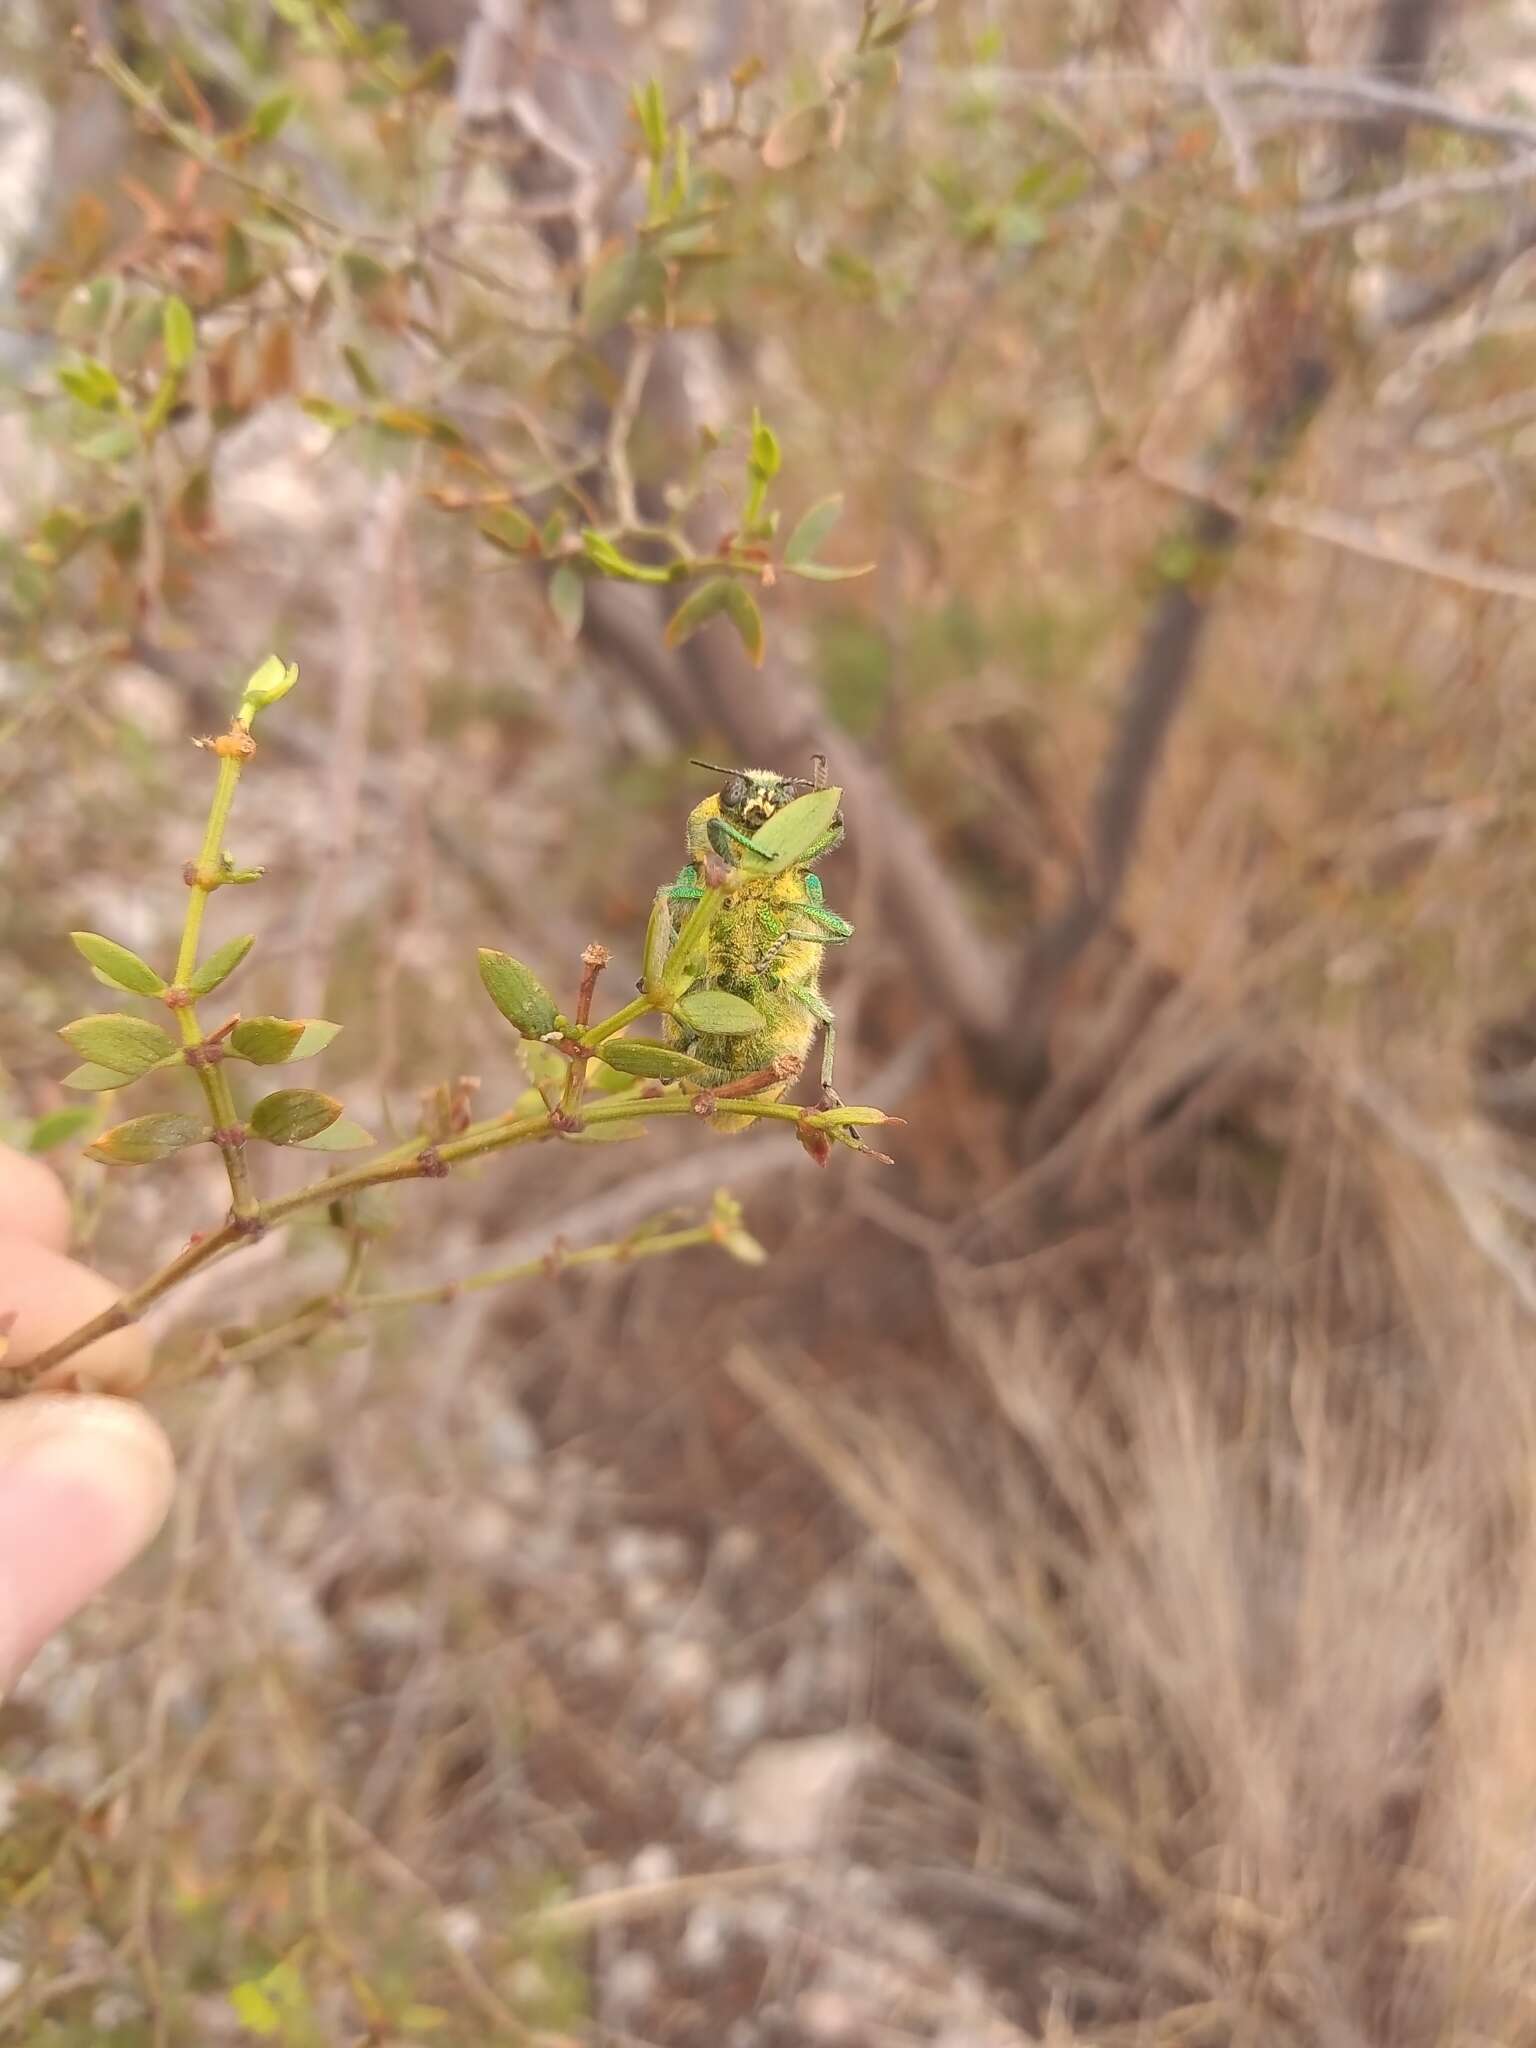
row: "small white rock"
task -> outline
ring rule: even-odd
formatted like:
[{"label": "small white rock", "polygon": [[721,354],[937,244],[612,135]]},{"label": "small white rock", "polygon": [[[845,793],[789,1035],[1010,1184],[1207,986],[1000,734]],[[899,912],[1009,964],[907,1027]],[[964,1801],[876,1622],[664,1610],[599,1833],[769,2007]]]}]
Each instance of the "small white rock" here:
[{"label": "small white rock", "polygon": [[769,1690],[767,1682],[760,1674],[751,1674],[721,1686],[716,1695],[713,1711],[713,1724],[716,1741],[728,1750],[740,1750],[759,1740],[766,1733],[769,1717]]},{"label": "small white rock", "polygon": [[856,2002],[841,1992],[828,1989],[813,1989],[802,1993],[795,2003],[795,2013],[806,2039],[834,2044],[853,2040],[859,2027],[860,2015]]},{"label": "small white rock", "polygon": [[670,1705],[696,1704],[707,1695],[715,1676],[714,1660],[703,1644],[685,1639],[664,1641],[652,1645],[652,1673],[656,1689]]},{"label": "small white rock", "polygon": [[658,1625],[678,1617],[681,1611],[680,1604],[663,1579],[647,1575],[624,1583],[623,1596],[627,1610],[634,1619]]},{"label": "small white rock", "polygon": [[726,1959],[729,1948],[729,1932],[725,1917],[718,1905],[700,1904],[689,1913],[679,1945],[679,1955],[684,1965],[696,1975],[712,1975],[719,1971]]},{"label": "small white rock", "polygon": [[384,1649],[408,1647],[419,1642],[422,1629],[421,1602],[402,1594],[381,1594],[354,1602],[347,1612],[347,1624],[351,1632],[371,1646]]},{"label": "small white rock", "polygon": [[741,1526],[732,1526],[721,1532],[714,1544],[711,1555],[711,1567],[722,1574],[735,1576],[754,1563],[761,1553],[761,1541],[754,1530]]},{"label": "small white rock", "polygon": [[467,1501],[456,1511],[453,1522],[454,1539],[460,1555],[468,1562],[479,1564],[495,1564],[511,1558],[516,1541],[516,1525],[506,1506],[490,1499],[480,1498]]},{"label": "small white rock", "polygon": [[789,1856],[813,1852],[835,1827],[841,1806],[859,1779],[881,1755],[882,1745],[874,1733],[855,1729],[795,1740],[761,1744],[745,1758],[731,1785],[736,1835],[746,1849],[762,1855]]},{"label": "small white rock", "polygon": [[611,1532],[605,1548],[607,1569],[614,1578],[627,1582],[637,1579],[648,1571],[651,1552],[648,1532],[635,1527],[624,1527]]},{"label": "small white rock", "polygon": [[654,1956],[645,1950],[635,1949],[622,1952],[602,1972],[601,1985],[604,2001],[612,2017],[631,2018],[648,2006],[655,1997],[660,1984],[660,1968]]},{"label": "small white rock", "polygon": [[825,1624],[835,1628],[845,1628],[856,1619],[861,1602],[856,1589],[844,1580],[833,1579],[824,1582],[813,1597],[812,1610]]},{"label": "small white rock", "polygon": [[576,1647],[573,1657],[576,1667],[591,1676],[607,1676],[619,1670],[632,1658],[633,1650],[630,1635],[624,1624],[616,1619],[608,1619],[597,1624],[583,1642]]},{"label": "small white rock", "polygon": [[705,1834],[713,1836],[728,1836],[735,1831],[735,1806],[731,1788],[724,1786],[708,1786],[696,1799],[693,1816],[695,1825]]},{"label": "small white rock", "polygon": [[512,2004],[532,2007],[548,1999],[551,1988],[547,1975],[537,1961],[528,1956],[516,1961],[506,1972],[501,1981],[505,1993]]},{"label": "small white rock", "polygon": [[676,1854],[668,1845],[656,1843],[647,1845],[635,1854],[630,1863],[629,1872],[631,1882],[637,1885],[646,1885],[667,1882],[678,1875],[678,1864]]},{"label": "small white rock", "polygon": [[522,1410],[513,1403],[498,1407],[486,1424],[485,1447],[492,1463],[503,1468],[529,1466],[542,1456],[542,1447],[536,1430]]},{"label": "small white rock", "polygon": [[91,2009],[91,2025],[94,2032],[101,2034],[113,2033],[143,2021],[144,2011],[143,2001],[129,1991],[119,1989],[106,1991],[95,2000]]},{"label": "small white rock", "polygon": [[439,1920],[439,1931],[446,1945],[456,1953],[467,1954],[479,1944],[483,1935],[483,1925],[478,1915],[469,1907],[455,1906],[444,1909]]}]

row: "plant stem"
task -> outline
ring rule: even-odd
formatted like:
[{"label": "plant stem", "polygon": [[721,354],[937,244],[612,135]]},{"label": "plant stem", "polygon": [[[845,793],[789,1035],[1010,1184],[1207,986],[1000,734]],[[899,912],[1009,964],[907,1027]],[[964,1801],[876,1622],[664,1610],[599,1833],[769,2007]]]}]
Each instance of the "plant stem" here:
[{"label": "plant stem", "polygon": [[223,1350],[222,1364],[252,1364],[362,1312],[375,1313],[425,1305],[446,1305],[467,1294],[487,1291],[525,1279],[552,1276],[569,1268],[629,1262],[722,1242],[722,1226],[718,1221],[639,1237],[633,1235],[568,1252],[557,1246],[541,1256],[491,1269],[466,1278],[371,1294],[351,1294],[345,1286],[333,1297],[305,1309]]},{"label": "plant stem", "polygon": [[174,976],[177,986],[187,986],[195,969],[203,919],[210,886],[201,878],[218,874],[222,862],[223,842],[245,758],[236,752],[219,756],[219,770],[197,865],[198,881],[192,886]]},{"label": "plant stem", "polygon": [[[189,992],[196,966],[200,937],[208,896],[223,877],[224,837],[247,752],[236,745],[219,754],[219,770],[198,861],[189,878],[188,904],[174,975],[174,986],[188,995],[175,1012],[184,1047],[196,1050],[207,1043]],[[246,1157],[244,1133],[227,1078],[217,1062],[210,1064],[192,1063],[208,1109],[229,1182],[234,1218],[250,1225],[259,1211]],[[248,740],[248,720],[237,717],[231,729],[231,740]]]},{"label": "plant stem", "polygon": [[567,1252],[556,1250],[536,1258],[488,1270],[463,1280],[426,1284],[418,1287],[357,1296],[354,1305],[358,1310],[381,1311],[430,1304],[446,1304],[464,1294],[485,1291],[521,1280],[571,1268],[653,1257],[714,1242],[718,1235],[714,1226],[706,1224],[640,1238],[620,1239]]},{"label": "plant stem", "polygon": [[[0,1367],[0,1400],[19,1396],[40,1378],[100,1338],[135,1322],[143,1311],[197,1270],[302,1211],[328,1205],[341,1195],[404,1180],[442,1178],[445,1168],[504,1149],[561,1135],[553,1112],[546,1109],[518,1118],[504,1116],[482,1121],[451,1141],[437,1145],[417,1137],[369,1162],[257,1204],[249,1219],[233,1219],[218,1230],[186,1247],[177,1257],[106,1310],[22,1366]],[[694,1095],[624,1096],[592,1103],[583,1113],[586,1126],[696,1114]],[[831,1130],[857,1113],[846,1109],[811,1113],[789,1104],[746,1099],[730,1103],[731,1115],[777,1120]]]},{"label": "plant stem", "polygon": [[630,1023],[658,1008],[657,997],[647,993],[638,996],[613,1015],[581,1033],[578,1042],[588,1047],[594,1047],[623,1030]]}]

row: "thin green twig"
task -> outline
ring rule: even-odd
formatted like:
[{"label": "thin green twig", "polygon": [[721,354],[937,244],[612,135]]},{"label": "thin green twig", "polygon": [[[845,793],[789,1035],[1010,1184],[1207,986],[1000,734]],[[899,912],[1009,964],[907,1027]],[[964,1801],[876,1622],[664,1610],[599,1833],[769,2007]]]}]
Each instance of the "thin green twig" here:
[{"label": "thin green twig", "polygon": [[[187,873],[188,901],[173,983],[177,999],[175,1014],[185,1050],[196,1053],[208,1044],[190,989],[197,966],[200,937],[208,895],[225,880],[224,836],[244,763],[255,744],[249,740],[249,719],[237,718],[226,741],[213,743],[219,752],[219,771],[198,861]],[[256,1216],[258,1205],[246,1158],[245,1137],[227,1078],[216,1058],[211,1061],[189,1060],[207,1102],[214,1138],[226,1166],[235,1220],[248,1224]]]}]

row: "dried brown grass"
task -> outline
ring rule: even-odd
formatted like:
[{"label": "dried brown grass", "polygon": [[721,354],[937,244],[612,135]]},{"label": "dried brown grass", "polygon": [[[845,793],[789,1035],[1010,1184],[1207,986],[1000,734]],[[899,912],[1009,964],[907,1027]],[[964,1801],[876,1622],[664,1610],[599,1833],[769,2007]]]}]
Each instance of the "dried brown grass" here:
[{"label": "dried brown grass", "polygon": [[[885,1708],[913,1741],[912,1772],[947,1783],[950,1824],[935,1833],[920,1798],[894,1791],[876,1831],[915,1895],[952,1916],[957,1955],[978,1946],[1019,2024],[1068,2024],[1083,2043],[1508,2044],[1536,2039],[1531,1689],[1536,1598],[1536,1390],[1530,1376],[1530,1311],[1465,1230],[1435,1176],[1344,1110],[1323,1116],[1314,1097],[1266,1232],[1238,1253],[1151,1209],[1126,1213],[1114,1252],[991,1300],[957,1264],[943,1274],[958,1367],[940,1394],[848,1395],[805,1356],[738,1353],[732,1372],[910,1574],[933,1628],[976,1687],[975,1718],[922,1717],[910,1687],[890,1686]],[[987,1922],[1008,1938],[988,1952]]]}]

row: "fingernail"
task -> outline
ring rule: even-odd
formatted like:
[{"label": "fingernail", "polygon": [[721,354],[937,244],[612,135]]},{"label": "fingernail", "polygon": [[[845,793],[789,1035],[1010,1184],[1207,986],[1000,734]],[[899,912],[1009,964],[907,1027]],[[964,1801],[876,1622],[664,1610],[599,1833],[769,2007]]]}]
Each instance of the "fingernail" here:
[{"label": "fingernail", "polygon": [[38,1396],[0,1414],[0,1688],[13,1682],[44,1640],[134,1558],[158,1530],[170,1503],[174,1475],[166,1439],[149,1417],[129,1403],[107,1398]]}]

